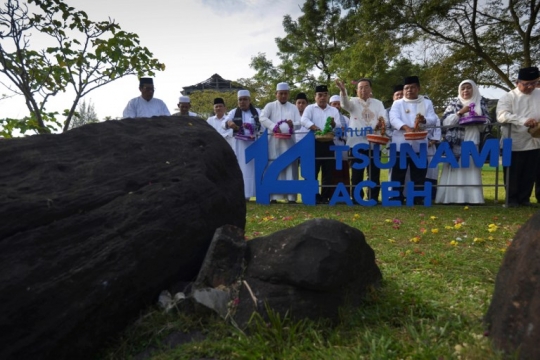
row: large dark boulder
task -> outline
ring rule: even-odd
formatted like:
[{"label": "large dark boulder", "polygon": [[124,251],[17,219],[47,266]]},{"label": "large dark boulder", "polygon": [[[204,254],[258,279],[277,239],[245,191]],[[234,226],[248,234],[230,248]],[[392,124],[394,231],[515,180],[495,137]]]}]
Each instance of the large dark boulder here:
[{"label": "large dark boulder", "polygon": [[493,297],[485,319],[488,326],[488,333],[494,344],[498,348],[513,356],[517,354],[518,359],[540,359],[540,212],[536,212],[520,229],[516,234],[506,253],[501,267],[497,275]]},{"label": "large dark boulder", "polygon": [[374,251],[366,242],[363,233],[359,230],[337,221],[324,219],[314,219],[292,228],[276,232],[270,235],[254,239],[247,243],[247,265],[236,311],[235,320],[240,324],[245,324],[255,310],[264,316],[266,305],[283,316],[288,312],[293,318],[301,319],[306,318],[314,319],[325,318],[338,321],[339,308],[343,306],[358,306],[370,286],[377,286],[382,278],[381,272],[376,264]]},{"label": "large dark boulder", "polygon": [[194,281],[216,228],[228,224],[244,229],[246,211],[241,173],[232,149],[221,136],[201,119],[190,117],[163,117],[148,119],[130,119],[87,125],[60,135],[44,135],[0,141],[0,359],[79,359],[92,357],[105,341],[120,331],[148,305],[156,302],[160,292],[176,281]]}]

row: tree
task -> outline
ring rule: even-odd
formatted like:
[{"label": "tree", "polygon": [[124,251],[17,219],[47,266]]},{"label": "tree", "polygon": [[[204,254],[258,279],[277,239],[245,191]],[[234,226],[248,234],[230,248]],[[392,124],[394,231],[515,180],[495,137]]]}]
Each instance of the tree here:
[{"label": "tree", "polygon": [[190,94],[191,109],[190,110],[198,114],[201,118],[206,119],[214,114],[213,105],[213,100],[218,97],[223,98],[227,109],[229,110],[235,108],[237,105],[237,93],[233,91],[224,92],[211,90],[205,90],[203,91],[196,91]]},{"label": "tree", "polygon": [[[302,7],[303,14],[294,22],[289,14],[284,17],[283,24],[284,29],[287,34],[284,38],[276,38],[276,43],[279,49],[278,55],[282,61],[282,69],[286,70],[292,83],[306,85],[313,88],[317,82],[332,83],[333,73],[330,66],[333,57],[344,49],[344,45],[340,40],[338,27],[341,11],[340,7],[331,0],[307,0]],[[319,76],[315,75],[314,70],[318,72]]]},{"label": "tree", "polygon": [[[75,94],[71,107],[65,111],[66,118],[62,126],[64,131],[69,129],[80,99],[91,91],[127,75],[154,75],[156,71],[162,70],[166,67],[157,60],[147,48],[140,46],[138,35],[125,31],[112,19],[96,22],[91,21],[84,11],[79,11],[60,0],[27,0],[32,9],[16,0],[8,0],[0,9],[0,71],[9,79],[8,84],[1,83],[13,93],[24,96],[31,117],[25,118],[36,120],[28,127],[39,133],[51,132],[51,124],[57,122],[55,113],[47,113],[45,107],[49,98],[72,88]],[[50,45],[42,49],[36,49],[31,46],[31,35],[38,33],[45,37]],[[27,123],[20,125],[28,131]]]},{"label": "tree", "polygon": [[473,73],[478,84],[497,87],[504,90],[508,90],[514,87],[513,79],[519,67],[527,67],[538,64],[540,45],[540,24],[537,19],[540,8],[540,0],[493,0],[487,1],[467,0],[383,0],[376,6],[364,6],[365,2],[354,2],[347,4],[358,9],[364,19],[391,18],[390,22],[386,21],[373,23],[374,28],[381,33],[389,31],[402,33],[404,39],[428,43],[436,54],[446,53],[445,59],[439,58],[439,62],[444,61],[452,63],[457,77],[462,79]]},{"label": "tree", "polygon": [[86,124],[92,123],[99,122],[97,114],[96,114],[94,105],[90,100],[87,105],[86,100],[83,100],[78,106],[78,111],[75,112],[72,119],[73,120],[70,124],[70,129],[82,126]]}]

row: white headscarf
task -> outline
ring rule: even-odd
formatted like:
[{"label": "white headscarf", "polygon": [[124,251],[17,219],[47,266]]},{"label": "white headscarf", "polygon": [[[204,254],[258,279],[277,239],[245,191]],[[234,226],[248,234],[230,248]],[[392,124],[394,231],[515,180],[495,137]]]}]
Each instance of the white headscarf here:
[{"label": "white headscarf", "polygon": [[[475,105],[474,109],[476,114],[479,116],[483,114],[481,106],[481,101],[482,97],[476,84],[473,80],[468,79],[461,82],[458,87],[458,98],[462,104],[464,106],[468,106],[470,103],[474,103]],[[466,100],[465,99],[461,97],[461,86],[466,83],[470,84],[472,87],[472,96],[470,99]]]}]

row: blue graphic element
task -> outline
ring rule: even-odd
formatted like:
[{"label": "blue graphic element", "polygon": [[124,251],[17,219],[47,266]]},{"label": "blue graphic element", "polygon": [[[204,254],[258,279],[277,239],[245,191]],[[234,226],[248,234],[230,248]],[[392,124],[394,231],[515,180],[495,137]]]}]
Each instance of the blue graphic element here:
[{"label": "blue graphic element", "polygon": [[[268,138],[267,131],[256,141],[256,142],[246,149],[246,162],[255,159],[256,199],[257,203],[264,204],[269,204],[271,194],[301,194],[303,203],[307,205],[315,205],[316,201],[316,195],[319,190],[319,184],[315,174],[315,158],[314,137],[313,133],[309,133],[299,142],[294,145],[272,162],[268,164]],[[305,179],[301,180],[278,180],[279,174],[296,159],[300,159],[301,163],[301,176]]]},{"label": "blue graphic element", "polygon": [[354,205],[353,204],[346,187],[345,186],[342,182],[337,185],[332,197],[329,202],[329,205],[334,205],[338,202],[343,202],[350,206]]},{"label": "blue graphic element", "polygon": [[[319,184],[315,174],[315,137],[311,131],[301,140],[272,162],[268,164],[268,134],[266,130],[262,136],[246,149],[246,163],[255,159],[256,202],[260,204],[269,204],[271,194],[301,194],[303,203],[307,205],[315,205],[319,188]],[[460,166],[447,142],[441,142],[429,164],[429,168],[435,168],[441,163],[446,163],[455,168],[461,167],[465,168],[469,167],[471,156],[476,167],[482,167],[486,159],[490,155],[490,166],[498,166],[499,154],[499,141],[495,139],[488,139],[480,153],[474,142],[468,141],[462,142],[462,158]],[[382,206],[402,206],[401,201],[392,199],[399,197],[400,193],[399,188],[402,184],[395,182],[381,182],[381,189]],[[407,206],[414,206],[414,198],[424,198],[424,206],[431,206],[431,199],[432,183],[426,181],[422,190],[414,190],[414,182],[407,182]],[[425,168],[427,164],[427,143],[420,144],[419,154],[415,152],[410,144],[405,143],[400,146],[401,155],[408,155],[418,168]],[[380,159],[380,145],[376,144],[372,147],[372,154],[375,165],[381,169],[392,168],[396,160],[396,144],[392,143],[389,148],[389,159],[387,163],[382,163]],[[297,159],[301,161],[301,175],[304,180],[278,180],[278,176],[283,170]],[[370,150],[369,144],[357,144],[352,149],[352,156],[360,161],[351,166],[355,169],[363,169],[369,166],[369,157],[358,150]],[[329,205],[334,205],[339,202],[353,205],[344,183],[338,183]],[[372,188],[377,185],[373,182],[369,180],[358,183],[354,188],[353,198],[362,206],[375,206],[376,200],[364,200],[360,198],[360,190],[365,187]],[[511,166],[512,138],[502,139],[502,146],[501,153],[503,166]],[[331,146],[336,155],[336,170],[342,170],[342,152],[348,150],[349,146]],[[406,168],[405,156],[400,156],[400,168]]]},{"label": "blue graphic element", "polygon": [[423,198],[424,206],[428,207],[431,206],[432,182],[425,182],[423,188],[424,189],[416,190],[414,186],[414,182],[406,182],[406,190],[407,194],[406,203],[407,206],[413,206],[415,198]]},{"label": "blue graphic element", "polygon": [[470,158],[471,156],[476,167],[482,167],[486,160],[489,154],[491,155],[489,164],[494,167],[498,166],[499,158],[499,141],[496,139],[488,139],[485,143],[480,155],[478,149],[474,142],[468,141],[462,142],[462,158],[461,163],[462,167],[467,168],[470,166]]}]

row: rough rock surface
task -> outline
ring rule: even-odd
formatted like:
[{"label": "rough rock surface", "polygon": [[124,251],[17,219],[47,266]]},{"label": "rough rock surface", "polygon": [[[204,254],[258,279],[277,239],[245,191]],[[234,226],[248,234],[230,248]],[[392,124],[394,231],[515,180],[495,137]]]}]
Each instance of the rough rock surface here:
[{"label": "rough rock surface", "polygon": [[497,275],[493,297],[485,319],[488,326],[488,333],[494,344],[498,348],[513,356],[517,353],[519,359],[540,359],[540,223],[540,211],[533,216],[519,229],[507,250],[501,267]]},{"label": "rough rock surface", "polygon": [[254,239],[247,243],[247,266],[244,276],[245,282],[240,291],[240,301],[236,311],[235,320],[240,324],[246,324],[254,310],[264,315],[265,302],[276,312],[283,315],[288,311],[291,316],[298,319],[307,318],[313,319],[326,318],[337,321],[339,307],[347,305],[355,306],[360,304],[361,300],[369,287],[378,285],[383,276],[375,262],[374,251],[366,242],[362,232],[338,221],[322,219],[314,219],[292,228],[276,232],[268,236]]},{"label": "rough rock surface", "polygon": [[224,139],[201,119],[190,117],[165,117],[148,119],[130,119],[87,125],[60,135],[44,135],[0,141],[0,289],[0,358],[34,359],[91,358],[104,342],[135,319],[146,306],[155,303],[160,292],[176,281],[194,281],[216,228],[228,224],[244,229],[246,212],[241,173],[233,152]]}]

